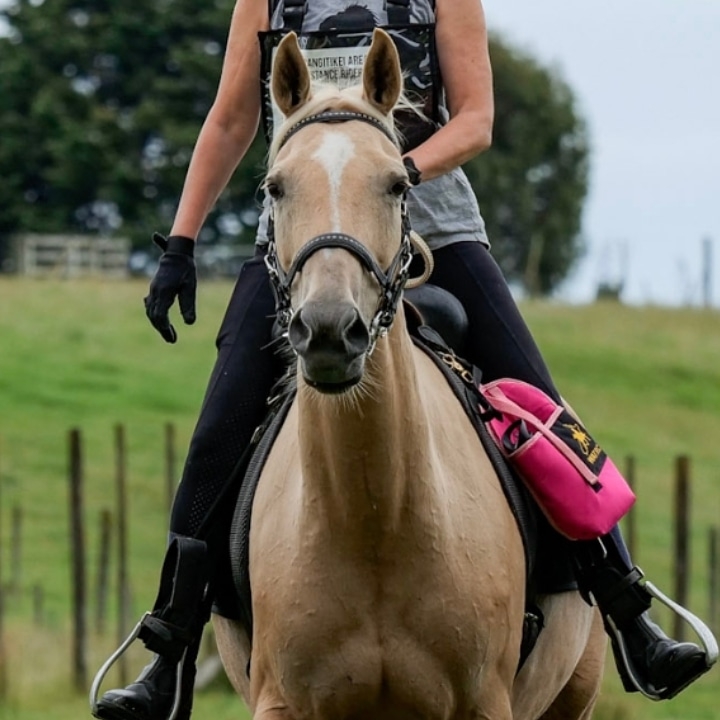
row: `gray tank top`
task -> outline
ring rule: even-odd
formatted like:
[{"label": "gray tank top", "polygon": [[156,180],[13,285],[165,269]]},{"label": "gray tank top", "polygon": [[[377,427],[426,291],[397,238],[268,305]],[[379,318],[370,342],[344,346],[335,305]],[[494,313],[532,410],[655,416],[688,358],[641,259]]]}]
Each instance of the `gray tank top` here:
[{"label": "gray tank top", "polygon": [[[408,208],[413,229],[423,237],[432,250],[461,241],[477,241],[489,245],[483,220],[479,211],[477,200],[468,180],[461,168],[457,168],[446,174],[421,184],[410,191],[408,199]],[[346,22],[350,21],[364,27],[388,24],[386,0],[323,0],[308,0],[303,23],[303,33],[340,27],[347,28]],[[434,23],[435,17],[433,7],[429,0],[410,0],[410,15],[412,23],[425,24]],[[257,245],[267,245],[267,229],[270,199],[265,196],[257,234]],[[283,27],[283,1],[279,1],[271,19],[271,27],[276,30]],[[440,112],[448,113],[443,107]]]}]

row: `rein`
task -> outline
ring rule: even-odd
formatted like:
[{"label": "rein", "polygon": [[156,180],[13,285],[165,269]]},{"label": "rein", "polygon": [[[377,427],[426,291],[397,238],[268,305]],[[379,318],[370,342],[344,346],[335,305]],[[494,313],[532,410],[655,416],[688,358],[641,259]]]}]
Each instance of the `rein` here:
[{"label": "rein", "polygon": [[[370,328],[370,354],[379,338],[385,335],[393,322],[403,290],[408,278],[412,254],[411,232],[405,197],[402,198],[402,234],[400,248],[392,260],[388,269],[384,271],[362,243],[351,236],[343,233],[327,233],[314,237],[300,249],[286,273],[281,266],[278,258],[272,213],[269,220],[268,233],[268,250],[265,260],[276,301],[277,322],[283,330],[287,330],[293,316],[290,293],[293,282],[311,256],[323,248],[340,248],[348,251],[358,259],[363,267],[375,277],[381,289],[380,300]],[[291,127],[283,137],[278,149],[282,148],[288,140],[305,127],[317,123],[335,123],[351,121],[361,121],[379,130],[398,147],[397,140],[383,123],[373,116],[353,111],[326,111],[305,118]]]}]

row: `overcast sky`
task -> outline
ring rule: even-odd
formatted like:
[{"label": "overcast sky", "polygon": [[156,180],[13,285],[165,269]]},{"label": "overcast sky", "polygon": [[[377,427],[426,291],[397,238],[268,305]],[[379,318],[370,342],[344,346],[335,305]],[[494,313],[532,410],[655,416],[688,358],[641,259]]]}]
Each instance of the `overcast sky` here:
[{"label": "overcast sky", "polygon": [[588,122],[592,144],[591,187],[584,217],[584,232],[590,245],[588,254],[562,295],[580,301],[592,299],[598,281],[626,278],[625,300],[635,303],[677,304],[702,301],[702,241],[706,236],[714,240],[712,303],[720,307],[720,12],[720,0],[488,0],[483,0],[489,26],[545,63],[557,66],[578,97],[580,108]]}]

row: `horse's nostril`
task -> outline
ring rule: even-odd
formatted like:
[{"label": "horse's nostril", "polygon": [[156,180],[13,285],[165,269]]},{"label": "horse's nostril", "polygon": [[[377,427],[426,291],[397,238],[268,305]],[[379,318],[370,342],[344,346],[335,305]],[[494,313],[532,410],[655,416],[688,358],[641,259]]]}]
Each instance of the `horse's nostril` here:
[{"label": "horse's nostril", "polygon": [[294,314],[288,329],[288,337],[291,344],[297,353],[301,353],[307,350],[312,335],[312,331],[304,321],[302,308]]},{"label": "horse's nostril", "polygon": [[370,342],[369,332],[358,311],[353,309],[353,317],[349,323],[345,328],[342,334],[346,347],[351,354],[359,355],[364,353],[368,349]]}]

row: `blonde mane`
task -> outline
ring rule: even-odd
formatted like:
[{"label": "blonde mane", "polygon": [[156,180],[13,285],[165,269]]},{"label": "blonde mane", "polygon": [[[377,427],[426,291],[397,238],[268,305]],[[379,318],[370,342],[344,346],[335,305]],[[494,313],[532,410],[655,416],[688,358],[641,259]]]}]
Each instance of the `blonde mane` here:
[{"label": "blonde mane", "polygon": [[[349,111],[369,115],[382,123],[393,137],[398,148],[402,145],[403,138],[395,124],[393,113],[385,115],[362,97],[363,85],[355,85],[341,90],[335,85],[324,83],[314,83],[311,98],[298,110],[284,120],[275,133],[268,152],[268,166],[272,165],[288,131],[295,125],[306,118],[327,111]],[[422,113],[417,106],[412,103],[403,92],[393,110],[407,110],[422,117]]]}]

